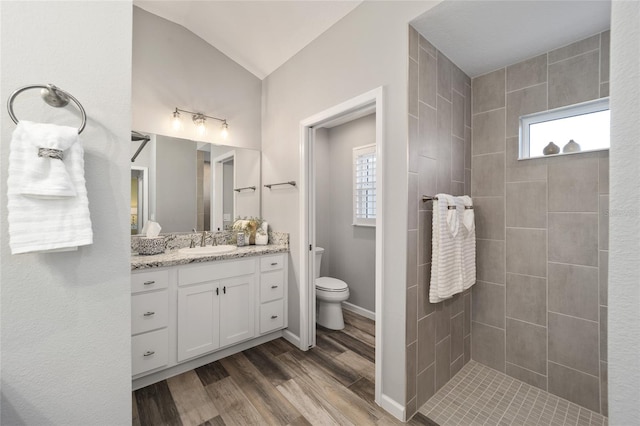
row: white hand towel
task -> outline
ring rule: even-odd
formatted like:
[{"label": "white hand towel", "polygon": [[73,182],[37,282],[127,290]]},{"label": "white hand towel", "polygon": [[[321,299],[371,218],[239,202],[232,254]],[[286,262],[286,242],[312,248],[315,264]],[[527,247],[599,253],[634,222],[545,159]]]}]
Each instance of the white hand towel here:
[{"label": "white hand towel", "polygon": [[[463,223],[468,233],[475,229],[475,221],[474,212],[473,208],[469,209],[465,208],[463,216]],[[459,198],[461,198],[463,202],[465,207],[474,207],[472,200],[469,196],[463,196]]]},{"label": "white hand towel", "polygon": [[463,236],[459,233],[454,237],[450,231],[447,221],[448,205],[454,206],[455,202],[453,197],[447,194],[437,194],[437,201],[434,201],[434,205],[432,231],[432,261],[431,278],[429,294],[429,301],[432,303],[437,303],[446,299],[463,290],[462,284],[460,238]]},{"label": "white hand towel", "polygon": [[79,246],[92,244],[92,233],[84,175],[83,149],[78,139],[77,129],[66,126],[20,121],[14,131],[10,145],[8,186],[8,216],[11,254],[45,251],[55,251],[74,250]]},{"label": "white hand towel", "polygon": [[[476,281],[476,244],[475,225],[474,210],[465,208],[464,213],[463,221],[466,232],[462,240],[462,272],[463,288],[466,289],[472,286]],[[465,207],[473,207],[473,202],[471,198],[467,196],[460,197]]]},{"label": "white hand towel", "polygon": [[29,196],[48,198],[54,198],[75,197],[77,193],[64,161],[64,153],[79,140],[77,129],[71,127],[48,124],[25,122],[14,131],[14,138],[20,138],[25,150],[35,153],[37,155],[28,155],[24,164],[20,193]]},{"label": "white hand towel", "polygon": [[450,196],[446,196],[446,200],[448,205],[447,210],[447,224],[452,236],[455,238],[459,232],[460,226],[459,222],[460,217],[458,209],[456,206],[456,197]]}]

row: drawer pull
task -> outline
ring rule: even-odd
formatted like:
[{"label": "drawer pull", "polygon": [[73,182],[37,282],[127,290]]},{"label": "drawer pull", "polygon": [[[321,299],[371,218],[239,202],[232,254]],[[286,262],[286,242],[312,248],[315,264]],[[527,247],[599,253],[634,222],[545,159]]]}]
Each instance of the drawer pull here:
[{"label": "drawer pull", "polygon": [[278,315],[273,315],[272,314],[271,319],[275,319],[278,318]]},{"label": "drawer pull", "polygon": [[155,280],[149,280],[151,281],[146,281],[142,284],[146,285],[150,285],[155,284]]},{"label": "drawer pull", "polygon": [[271,266],[277,266],[278,264],[278,262],[273,262],[272,261]]},{"label": "drawer pull", "polygon": [[147,351],[142,355],[145,357],[147,357],[155,354],[155,352],[153,351]]},{"label": "drawer pull", "polygon": [[278,285],[273,285],[272,284],[271,289],[275,289],[278,288]]},{"label": "drawer pull", "polygon": [[155,312],[151,311],[147,312],[146,311],[143,315],[143,316],[147,317],[155,315]]}]

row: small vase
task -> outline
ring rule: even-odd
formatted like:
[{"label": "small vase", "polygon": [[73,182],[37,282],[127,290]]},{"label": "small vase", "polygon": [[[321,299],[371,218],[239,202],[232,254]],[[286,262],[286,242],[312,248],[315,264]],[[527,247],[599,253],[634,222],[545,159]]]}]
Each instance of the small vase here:
[{"label": "small vase", "polygon": [[581,149],[580,145],[573,140],[571,140],[564,146],[563,151],[563,153],[568,153],[579,152],[582,150]]},{"label": "small vase", "polygon": [[546,155],[552,155],[560,153],[560,148],[552,142],[548,142],[550,143],[543,149],[543,154]]}]

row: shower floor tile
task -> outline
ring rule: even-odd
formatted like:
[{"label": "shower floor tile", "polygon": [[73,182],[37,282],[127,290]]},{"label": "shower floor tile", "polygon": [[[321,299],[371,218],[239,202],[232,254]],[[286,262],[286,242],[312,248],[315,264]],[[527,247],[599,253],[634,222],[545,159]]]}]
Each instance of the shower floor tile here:
[{"label": "shower floor tile", "polygon": [[420,413],[442,426],[460,425],[465,426],[488,425],[493,426],[497,425],[530,426],[540,425],[547,426],[589,426],[593,425],[608,426],[608,418],[499,372],[474,361],[469,361],[450,381],[419,409]]}]

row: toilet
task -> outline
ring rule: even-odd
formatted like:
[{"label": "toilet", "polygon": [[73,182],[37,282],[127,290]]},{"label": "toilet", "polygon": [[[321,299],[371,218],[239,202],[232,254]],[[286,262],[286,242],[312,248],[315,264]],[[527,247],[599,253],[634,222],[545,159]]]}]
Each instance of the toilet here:
[{"label": "toilet", "polygon": [[323,327],[334,330],[340,330],[344,328],[344,323],[341,303],[349,298],[349,289],[347,285],[344,281],[335,278],[327,277],[320,277],[320,269],[322,257],[324,249],[320,247],[316,247],[315,254],[315,286],[317,309],[316,322]]}]

